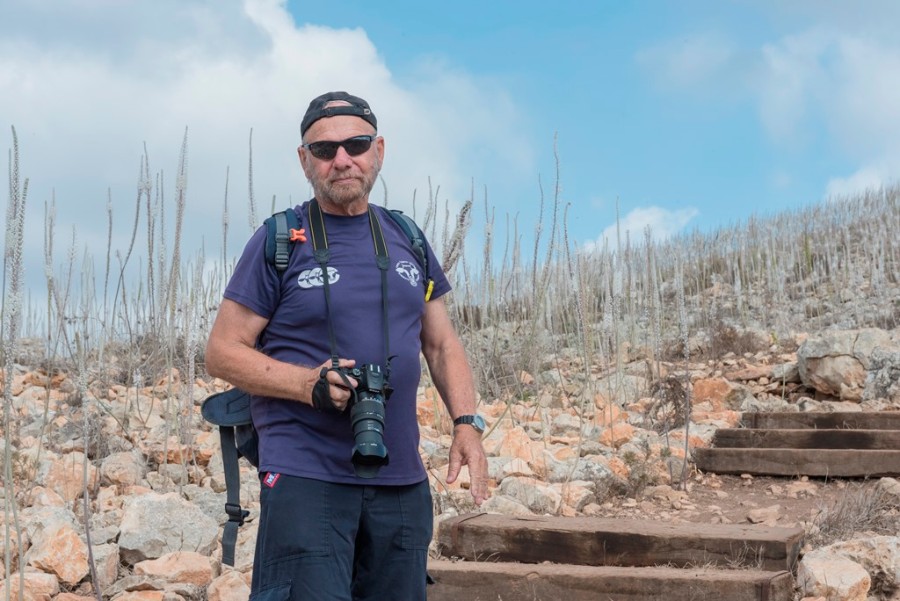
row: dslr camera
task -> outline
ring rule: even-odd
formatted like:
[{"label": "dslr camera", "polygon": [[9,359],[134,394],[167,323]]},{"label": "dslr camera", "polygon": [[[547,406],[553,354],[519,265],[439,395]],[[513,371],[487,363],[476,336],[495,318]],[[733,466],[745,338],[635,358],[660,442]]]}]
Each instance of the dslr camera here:
[{"label": "dslr camera", "polygon": [[349,403],[350,415],[354,438],[352,461],[356,475],[361,478],[372,478],[376,476],[381,466],[389,464],[388,451],[384,443],[385,403],[392,390],[386,380],[380,364],[366,364],[359,367],[347,368],[340,368],[341,372],[359,382]]}]

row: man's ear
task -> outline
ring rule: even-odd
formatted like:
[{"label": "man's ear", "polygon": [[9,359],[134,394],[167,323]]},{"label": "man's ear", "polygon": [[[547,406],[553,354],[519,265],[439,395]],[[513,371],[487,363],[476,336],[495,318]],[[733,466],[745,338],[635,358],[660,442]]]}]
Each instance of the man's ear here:
[{"label": "man's ear", "polygon": [[298,146],[298,156],[301,167],[305,175],[308,180],[310,179],[310,174],[308,168],[309,155],[307,150],[302,146]]},{"label": "man's ear", "polygon": [[375,142],[376,148],[376,152],[379,160],[379,164],[383,165],[384,158],[385,144],[383,136],[378,136]]}]

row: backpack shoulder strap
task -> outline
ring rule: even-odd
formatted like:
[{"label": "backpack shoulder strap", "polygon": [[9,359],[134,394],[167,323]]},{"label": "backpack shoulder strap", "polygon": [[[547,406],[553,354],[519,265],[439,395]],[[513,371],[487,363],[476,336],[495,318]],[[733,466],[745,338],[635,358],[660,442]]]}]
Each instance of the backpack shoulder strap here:
[{"label": "backpack shoulder strap", "polygon": [[428,259],[424,234],[415,221],[400,210],[392,209],[387,211],[388,215],[398,224],[410,242],[412,250],[424,271],[425,287],[425,301],[429,302],[434,285],[431,275]]},{"label": "backpack shoulder strap", "polygon": [[226,484],[226,497],[225,510],[229,520],[224,524],[221,542],[222,548],[222,562],[227,565],[234,566],[237,534],[238,529],[249,515],[249,511],[240,506],[240,475],[238,461],[239,457],[235,439],[234,426],[219,426],[220,439],[224,473]]},{"label": "backpack shoulder strap", "polygon": [[264,221],[267,231],[265,253],[267,262],[275,267],[279,274],[283,273],[287,267],[294,242],[304,240],[305,232],[300,226],[299,218],[292,207],[272,215]]},{"label": "backpack shoulder strap", "polygon": [[237,534],[238,529],[249,515],[249,511],[242,508],[240,504],[240,489],[239,454],[234,428],[251,423],[249,395],[236,387],[227,391],[214,394],[205,399],[201,407],[201,414],[207,421],[217,426],[219,431],[224,474],[226,482],[226,497],[225,510],[229,520],[224,525],[222,539],[222,563],[234,566]]}]

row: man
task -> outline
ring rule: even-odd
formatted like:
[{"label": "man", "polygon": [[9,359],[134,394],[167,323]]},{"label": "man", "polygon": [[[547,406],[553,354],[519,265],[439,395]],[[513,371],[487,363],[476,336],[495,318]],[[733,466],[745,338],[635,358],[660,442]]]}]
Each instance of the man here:
[{"label": "man", "polygon": [[[316,198],[294,209],[301,223],[286,271],[282,275],[265,259],[266,227],[257,231],[248,243],[224,294],[206,349],[207,371],[252,394],[251,411],[260,439],[261,512],[250,598],[269,601],[332,600],[336,601],[425,600],[427,548],[432,537],[433,514],[429,484],[418,450],[419,436],[415,410],[421,351],[455,425],[447,481],[455,482],[463,465],[468,465],[473,499],[479,506],[487,497],[487,463],[481,440],[483,421],[476,413],[473,375],[442,298],[451,288],[440,267],[431,270],[435,286],[427,303],[419,265],[408,238],[382,208],[369,205],[369,195],[383,162],[385,145],[368,102],[344,92],[331,92],[312,100],[301,124],[300,162]],[[361,378],[348,370],[370,366],[388,381],[383,397],[383,452],[361,453],[351,420]],[[324,229],[328,257],[314,252],[313,228]],[[387,249],[387,262],[376,252],[380,238]],[[431,248],[426,248],[431,266],[438,264]]]}]

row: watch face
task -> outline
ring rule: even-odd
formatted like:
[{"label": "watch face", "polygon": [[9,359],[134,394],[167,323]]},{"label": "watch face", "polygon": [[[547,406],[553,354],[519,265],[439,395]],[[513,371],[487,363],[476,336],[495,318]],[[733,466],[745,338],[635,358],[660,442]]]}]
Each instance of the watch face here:
[{"label": "watch face", "polygon": [[476,414],[474,415],[469,415],[461,416],[454,421],[454,425],[461,425],[465,424],[470,425],[479,432],[483,433],[486,427],[486,423],[484,419],[481,415]]},{"label": "watch face", "polygon": [[485,421],[481,415],[476,414],[473,419],[472,425],[480,432],[484,432],[486,425]]}]

